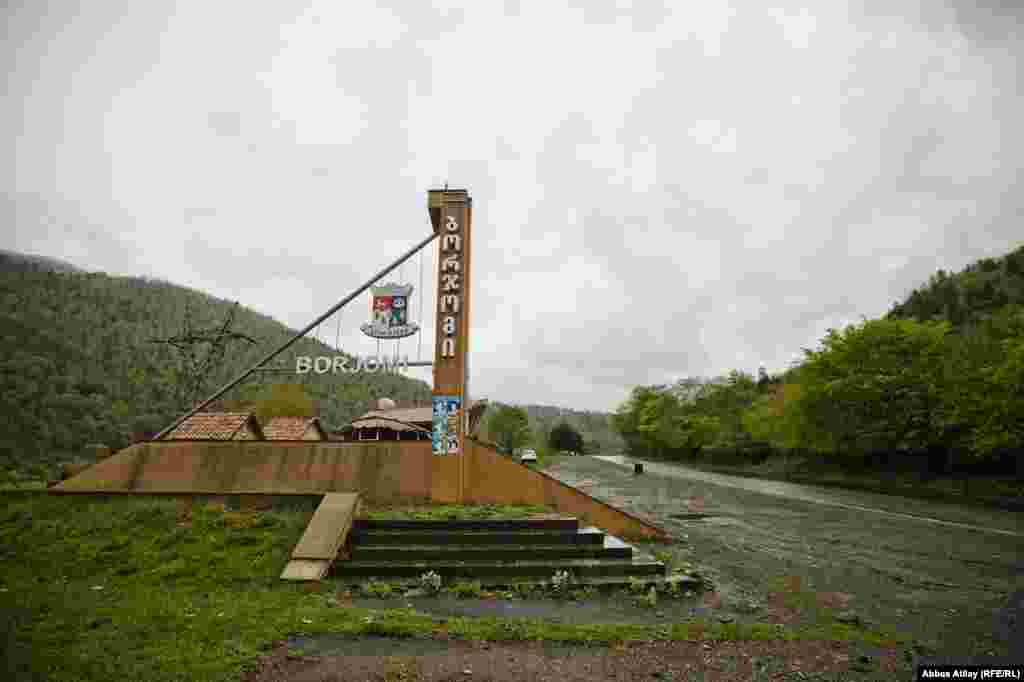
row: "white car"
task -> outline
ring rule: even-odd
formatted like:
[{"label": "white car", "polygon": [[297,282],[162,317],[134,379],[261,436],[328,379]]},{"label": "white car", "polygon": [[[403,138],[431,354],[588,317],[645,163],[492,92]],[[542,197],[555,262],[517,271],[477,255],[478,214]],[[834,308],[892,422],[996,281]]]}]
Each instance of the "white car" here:
[{"label": "white car", "polygon": [[537,462],[537,455],[535,451],[531,449],[527,449],[522,452],[519,458],[521,463],[533,462]]}]

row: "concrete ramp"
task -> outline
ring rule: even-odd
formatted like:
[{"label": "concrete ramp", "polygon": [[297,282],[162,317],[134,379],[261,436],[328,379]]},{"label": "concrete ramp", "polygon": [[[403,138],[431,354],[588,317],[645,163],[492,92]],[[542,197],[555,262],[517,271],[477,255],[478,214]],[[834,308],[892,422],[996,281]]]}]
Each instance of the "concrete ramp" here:
[{"label": "concrete ramp", "polygon": [[359,493],[327,493],[323,498],[293,552],[291,559],[281,575],[281,579],[297,581],[319,580],[324,577],[344,544],[359,508]]}]

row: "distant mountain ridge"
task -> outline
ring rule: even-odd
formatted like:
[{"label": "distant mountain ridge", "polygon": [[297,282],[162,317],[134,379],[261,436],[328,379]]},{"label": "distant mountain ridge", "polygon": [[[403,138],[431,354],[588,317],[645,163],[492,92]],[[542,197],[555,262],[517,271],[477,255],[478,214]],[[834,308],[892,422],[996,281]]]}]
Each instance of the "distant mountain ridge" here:
[{"label": "distant mountain ridge", "polygon": [[55,258],[0,249],[0,270],[16,270],[23,269],[58,272],[85,272],[85,270],[65,261]]}]

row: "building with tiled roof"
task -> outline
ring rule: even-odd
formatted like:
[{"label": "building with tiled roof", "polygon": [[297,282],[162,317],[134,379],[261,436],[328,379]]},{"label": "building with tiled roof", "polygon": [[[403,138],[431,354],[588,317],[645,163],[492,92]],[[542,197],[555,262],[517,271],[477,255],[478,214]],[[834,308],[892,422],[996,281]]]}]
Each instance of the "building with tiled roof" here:
[{"label": "building with tiled roof", "polygon": [[271,418],[265,422],[262,428],[265,439],[272,441],[327,441],[328,437],[318,418],[280,416]]},{"label": "building with tiled roof", "polygon": [[264,440],[263,432],[256,418],[250,413],[224,412],[202,412],[192,416],[163,437],[163,440],[213,440],[217,441],[234,440]]},{"label": "building with tiled roof", "polygon": [[[397,407],[393,402],[387,399],[381,399],[378,403],[378,408],[363,414],[342,430],[342,439],[348,441],[361,441],[430,440],[432,430],[432,409],[430,405]],[[487,404],[486,400],[470,401],[469,433],[474,435]]]}]

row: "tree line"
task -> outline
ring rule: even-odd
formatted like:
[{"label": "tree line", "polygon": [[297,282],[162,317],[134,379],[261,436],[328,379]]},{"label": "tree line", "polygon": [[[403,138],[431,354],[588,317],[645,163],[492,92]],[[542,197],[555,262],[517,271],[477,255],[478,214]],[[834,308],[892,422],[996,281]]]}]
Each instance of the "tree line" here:
[{"label": "tree line", "polygon": [[883,317],[828,331],[816,349],[804,349],[804,359],[786,371],[772,377],[762,370],[758,378],[738,370],[715,380],[687,379],[668,385],[636,387],[611,420],[633,454],[674,459],[694,458],[707,451],[728,453],[741,462],[759,462],[770,456],[798,454],[843,463],[879,464],[896,455],[919,459],[935,471],[1021,468],[1024,448],[1024,246],[999,259],[985,259],[952,276],[941,271]]}]

